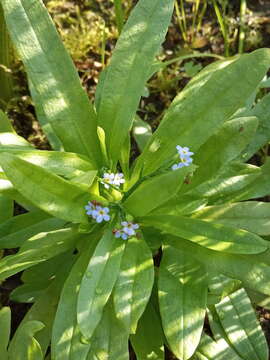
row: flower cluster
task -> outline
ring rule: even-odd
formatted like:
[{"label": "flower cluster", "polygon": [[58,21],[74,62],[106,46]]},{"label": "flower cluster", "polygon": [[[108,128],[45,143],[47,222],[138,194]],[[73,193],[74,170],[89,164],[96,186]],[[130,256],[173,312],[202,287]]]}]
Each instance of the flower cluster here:
[{"label": "flower cluster", "polygon": [[107,190],[110,186],[109,184],[113,185],[120,188],[121,184],[125,183],[125,181],[123,173],[104,173],[103,175],[103,179],[101,182]]},{"label": "flower cluster", "polygon": [[98,203],[94,201],[92,202],[88,202],[88,205],[85,206],[86,212],[87,215],[92,216],[93,219],[98,223],[100,223],[104,221],[108,221],[110,220],[109,209],[108,207],[102,207],[101,204]]},{"label": "flower cluster", "polygon": [[117,229],[113,231],[116,238],[122,238],[123,240],[127,240],[128,238],[136,235],[136,231],[135,230],[139,229],[139,225],[135,223],[124,221],[122,222],[121,223],[122,227],[121,229]]},{"label": "flower cluster", "polygon": [[191,150],[187,147],[182,147],[179,145],[177,145],[176,148],[179,155],[180,161],[179,163],[175,164],[172,166],[172,170],[176,170],[185,166],[189,166],[193,161],[192,157],[191,157],[194,153],[190,151]]}]

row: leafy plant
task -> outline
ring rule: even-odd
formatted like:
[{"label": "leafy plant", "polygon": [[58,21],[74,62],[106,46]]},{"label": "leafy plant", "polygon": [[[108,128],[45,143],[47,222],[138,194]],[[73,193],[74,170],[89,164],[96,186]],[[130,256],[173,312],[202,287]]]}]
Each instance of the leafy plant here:
[{"label": "leafy plant", "polygon": [[[261,295],[270,296],[269,278],[270,274],[268,237],[270,233],[268,217],[269,203],[249,201],[270,194],[269,158],[261,168],[244,162],[270,139],[267,122],[269,111],[269,95],[253,106],[254,96],[270,65],[270,50],[261,49],[249,54],[215,62],[198,73],[174,100],[166,112],[158,129],[139,145],[142,152],[133,164],[129,165],[130,133],[145,84],[153,72],[154,59],[164,39],[172,14],[174,1],[140,0],[124,27],[109,65],[102,73],[93,106],[83,90],[71,60],[65,50],[41,0],[1,0],[10,34],[26,68],[38,118],[54,151],[39,151],[13,132],[5,115],[1,114],[4,126],[0,135],[0,194],[10,204],[14,200],[29,211],[24,214],[0,220],[0,248],[19,248],[18,252],[0,259],[0,281],[22,271],[22,284],[11,293],[12,300],[33,303],[17,330],[8,348],[9,358],[16,360],[22,351],[31,351],[32,359],[42,359],[49,350],[51,359],[100,359],[129,359],[128,342],[129,338],[139,359],[164,359],[164,344],[180,359],[196,358],[210,359],[214,350],[216,358],[227,359],[230,353],[237,359],[267,359],[266,344],[245,290],[256,303]],[[204,334],[203,329],[207,307],[209,317],[216,315],[212,327],[215,340]],[[5,352],[8,335],[6,330],[4,342]]]}]

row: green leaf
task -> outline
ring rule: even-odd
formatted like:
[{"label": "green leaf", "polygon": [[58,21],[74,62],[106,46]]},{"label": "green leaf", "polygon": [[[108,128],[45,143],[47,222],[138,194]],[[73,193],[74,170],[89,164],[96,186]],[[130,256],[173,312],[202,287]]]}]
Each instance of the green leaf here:
[{"label": "green leaf", "polygon": [[31,307],[24,317],[15,333],[10,343],[10,347],[13,347],[14,339],[17,333],[24,324],[28,322],[33,320],[42,322],[45,326],[41,331],[37,333],[35,337],[39,343],[44,354],[46,353],[51,340],[51,333],[57,307],[61,290],[64,282],[69,273],[74,261],[76,259],[75,255],[71,261],[67,262],[60,266],[54,280],[46,290],[37,300]]},{"label": "green leaf", "polygon": [[154,278],[154,266],[151,252],[144,240],[133,237],[127,242],[121,263],[119,274],[115,286],[113,296],[116,315],[119,320],[123,323],[128,333],[135,333],[136,331],[137,323],[143,313],[151,294]]},{"label": "green leaf", "polygon": [[171,158],[175,153],[175,145],[189,146],[194,153],[199,152],[199,148],[205,143],[207,139],[215,133],[222,123],[230,117],[241,106],[257,87],[267,71],[270,65],[270,51],[267,49],[259,49],[250,54],[239,56],[231,60],[225,60],[216,64],[214,70],[209,73],[205,70],[202,75],[199,73],[193,80],[175,99],[166,113],[164,118],[141,156],[140,163],[143,168],[143,175],[150,174],[160,167],[166,160]]},{"label": "green leaf", "polygon": [[228,202],[232,202],[235,197],[239,194],[246,193],[247,191],[246,189],[253,186],[262,176],[262,171],[259,167],[248,164],[232,163],[219,173],[216,178],[208,181],[191,190],[189,194],[191,196],[199,198],[203,197],[208,199],[208,204],[222,204]]},{"label": "green leaf", "polygon": [[109,66],[101,82],[102,89],[99,93],[98,110],[98,124],[105,130],[108,153],[115,165],[119,157],[119,150],[122,146],[131,127],[145,84],[148,79],[149,72],[155,56],[164,40],[172,14],[174,2],[173,0],[144,0],[139,2],[131,14],[124,28],[118,41]]},{"label": "green leaf", "polygon": [[204,208],[204,207],[207,203],[207,199],[202,199],[204,198],[198,199],[198,198],[187,195],[182,195],[181,190],[181,188],[179,192],[179,193],[164,204],[158,208],[154,210],[154,214],[180,215],[188,215],[197,211]]},{"label": "green leaf", "polygon": [[72,262],[73,254],[73,248],[65,253],[62,253],[48,260],[38,264],[26,269],[21,276],[21,280],[23,284],[18,286],[11,292],[10,297],[11,301],[20,302],[31,303],[36,302],[38,298],[44,294],[47,288],[48,288],[58,275],[59,268],[63,267],[67,263]]},{"label": "green leaf", "polygon": [[213,273],[222,274],[233,279],[238,279],[242,281],[244,287],[248,287],[253,290],[260,292],[264,294],[270,295],[270,285],[268,281],[270,274],[270,268],[268,265],[261,261],[258,255],[238,255],[215,251],[200,246],[186,240],[173,237],[168,237],[167,240],[170,245],[192,256],[205,265],[209,272]]},{"label": "green leaf", "polygon": [[44,324],[38,321],[27,321],[24,325],[20,327],[19,331],[16,333],[13,345],[9,351],[9,355],[10,359],[23,360],[27,359],[28,360],[43,360],[44,357],[39,342],[35,339],[34,335],[42,329],[44,328]]},{"label": "green leaf", "polygon": [[254,254],[262,252],[268,249],[267,242],[258,236],[245,230],[235,228],[222,225],[222,224],[204,221],[180,216],[166,215],[153,215],[142,218],[140,222],[147,226],[153,226],[169,234],[179,236],[198,244],[203,247],[222,252],[244,254]]},{"label": "green leaf", "polygon": [[88,339],[92,338],[93,333],[101,319],[104,306],[106,305],[118,276],[122,257],[125,248],[125,244],[122,240],[115,238],[110,227],[108,228],[99,242],[84,274],[78,296],[77,317],[80,330],[84,336]]},{"label": "green leaf", "polygon": [[2,307],[0,311],[0,332],[1,336],[0,347],[1,358],[4,360],[8,360],[8,356],[7,349],[9,341],[11,328],[11,312],[9,307]]},{"label": "green leaf", "polygon": [[170,348],[177,357],[184,360],[189,359],[193,354],[199,343],[204,322],[206,308],[207,290],[206,273],[204,267],[190,256],[167,245],[163,250],[163,254],[159,272],[159,298],[160,310],[164,331]]},{"label": "green leaf", "polygon": [[140,118],[139,116],[135,116],[134,122],[133,124],[132,133],[141,152],[142,152],[146,145],[149,139],[151,138],[152,134],[152,130],[150,125],[146,122],[141,119]]},{"label": "green leaf", "polygon": [[[74,333],[77,322],[77,304],[78,290],[82,280],[83,275],[94,250],[97,240],[94,238],[88,238],[89,244],[86,243],[78,259],[72,269],[64,285],[58,305],[52,332],[52,342],[51,346],[52,358],[55,360],[67,360],[72,358],[70,354]],[[76,347],[83,346],[80,342]],[[69,317],[65,315],[69,313]]]},{"label": "green leaf", "polygon": [[250,143],[243,152],[241,159],[244,161],[248,160],[254,154],[270,140],[270,127],[269,123],[270,113],[269,109],[270,105],[270,94],[268,94],[262,98],[259,103],[257,103],[254,107],[249,113],[250,115],[255,116],[259,119],[259,125],[255,135]]},{"label": "green leaf", "polygon": [[243,360],[234,350],[225,340],[221,338],[216,341],[215,341],[209,336],[205,334],[204,333],[202,337],[197,351],[196,354],[198,353],[205,357],[206,360],[222,360],[226,359],[235,360]]},{"label": "green leaf", "polygon": [[237,228],[244,229],[248,231],[253,232],[259,235],[270,235],[270,204],[262,202],[254,201],[246,201],[240,203],[226,204],[215,206],[210,206],[203,209],[192,214],[192,218],[200,219],[208,222],[216,221],[219,223]]},{"label": "green leaf", "polygon": [[239,289],[222,300],[219,304],[215,305],[217,313],[228,338],[237,352],[245,359],[250,360],[268,360],[268,346],[262,330],[257,319],[249,299],[244,289]]},{"label": "green leaf", "polygon": [[244,117],[235,119],[225,122],[221,129],[207,140],[205,144],[201,146],[198,152],[194,154],[194,163],[199,166],[191,182],[190,187],[192,188],[199,184],[215,177],[219,170],[223,168],[228,163],[235,159],[250,141],[258,125],[258,119],[255,117]]},{"label": "green leaf", "polygon": [[170,170],[164,174],[157,176],[151,178],[142,182],[128,197],[123,204],[126,209],[134,216],[142,216],[146,215],[153,210],[159,206],[166,202],[176,194],[180,189],[187,175],[195,169],[192,165],[188,167],[182,168],[175,171]]},{"label": "green leaf", "polygon": [[[14,207],[13,200],[10,199],[4,196],[0,195],[0,229],[2,224],[3,223],[9,219],[12,218],[13,214]],[[1,243],[1,239],[0,242]],[[0,246],[1,248],[1,245]]]},{"label": "green leaf", "polygon": [[30,163],[21,159],[16,156],[6,153],[4,153],[0,155],[0,163],[9,179],[17,190],[25,197],[31,201],[35,205],[46,212],[52,215],[68,221],[72,221],[76,223],[88,222],[84,207],[87,203],[91,195],[77,186],[46,170],[36,165]]},{"label": "green leaf", "polygon": [[50,218],[46,213],[39,211],[32,211],[25,214],[15,216],[0,225],[0,248],[13,248],[20,247],[26,240],[35,235],[45,230],[50,231],[56,230],[64,226],[65,222],[66,221],[54,218]]},{"label": "green leaf", "polygon": [[90,350],[88,355],[87,360],[105,359],[114,360],[129,360],[128,341],[128,334],[122,326],[121,322],[116,318],[113,306],[110,301],[105,307],[101,320],[95,332],[92,340],[90,344]]},{"label": "green leaf", "polygon": [[6,114],[1,110],[0,111],[0,132],[14,132],[14,130],[11,124],[11,122]]},{"label": "green leaf", "polygon": [[75,152],[87,155],[95,165],[100,159],[100,152],[96,129],[96,116],[93,108],[88,99],[87,95],[81,86],[77,72],[70,57],[67,53],[64,47],[49,15],[41,0],[32,1],[30,4],[28,0],[1,0],[8,29],[14,44],[24,64],[31,83],[34,88],[33,96],[33,100],[42,107],[43,115],[52,127],[56,135],[63,144],[66,151]]},{"label": "green leaf", "polygon": [[69,179],[83,174],[88,171],[95,170],[93,165],[90,163],[86,157],[78,154],[72,153],[51,151],[39,150],[33,150],[17,149],[11,148],[4,146],[0,146],[0,152],[7,152],[16,156],[23,160],[46,169],[58,175],[63,176]]},{"label": "green leaf", "polygon": [[158,360],[164,360],[164,347],[163,345],[165,341],[162,327],[160,318],[157,313],[153,305],[150,300],[143,314],[138,323],[136,334],[130,336],[130,340],[133,348],[135,352],[137,360],[149,360],[153,359]]},{"label": "green leaf", "polygon": [[31,80],[28,76],[28,84],[31,95],[34,100],[35,104],[35,111],[36,115],[44,133],[46,136],[52,148],[53,149],[59,151],[64,151],[64,148],[62,143],[55,133],[51,123],[50,122],[44,109],[43,108],[43,102],[41,98],[41,102],[39,99],[40,95],[31,81]]},{"label": "green leaf", "polygon": [[21,271],[27,268],[42,262],[68,250],[73,247],[80,236],[71,228],[64,229],[48,232],[41,233],[25,241],[17,254],[4,257],[0,262],[0,281]]},{"label": "green leaf", "polygon": [[17,150],[33,150],[33,146],[27,141],[22,137],[12,132],[4,132],[0,133],[0,149],[5,148]]}]

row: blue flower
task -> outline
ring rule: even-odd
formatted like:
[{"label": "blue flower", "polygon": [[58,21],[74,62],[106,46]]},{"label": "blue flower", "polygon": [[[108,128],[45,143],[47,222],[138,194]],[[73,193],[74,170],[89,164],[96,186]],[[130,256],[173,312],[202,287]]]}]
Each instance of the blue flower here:
[{"label": "blue flower", "polygon": [[126,240],[128,239],[128,235],[127,234],[122,231],[124,230],[116,230],[114,233],[116,238],[123,238],[121,239]]},{"label": "blue flower", "polygon": [[95,206],[90,202],[87,203],[89,204],[85,206],[86,211],[87,209],[86,214],[88,215],[92,215],[92,213],[95,208]]},{"label": "blue flower", "polygon": [[191,157],[194,153],[190,151],[191,150],[187,147],[182,147],[179,145],[177,145],[176,148],[179,155],[180,161],[179,163],[173,165],[172,168],[174,171],[180,168],[182,168],[186,166],[189,166],[193,161],[192,157]]},{"label": "blue flower", "polygon": [[128,238],[136,235],[136,231],[135,230],[139,229],[139,225],[131,222],[123,221],[122,223],[121,221],[122,228],[120,229],[115,229],[113,232],[116,238],[122,238],[123,240],[127,240]]},{"label": "blue flower", "polygon": [[104,219],[104,221],[109,221],[110,219],[109,210],[110,209],[106,207],[96,206],[95,210],[92,211],[92,215],[91,213],[93,219],[96,220],[97,223],[101,223]]},{"label": "blue flower", "polygon": [[124,221],[120,223],[123,227],[123,232],[127,234],[129,236],[134,236],[136,234],[135,229],[136,231],[139,227],[139,225],[138,224],[134,224],[131,222]]},{"label": "blue flower", "polygon": [[191,150],[187,147],[182,147],[179,145],[177,145],[176,148],[180,157],[180,159],[184,158],[188,158],[193,155],[194,155],[194,153],[190,151]]}]

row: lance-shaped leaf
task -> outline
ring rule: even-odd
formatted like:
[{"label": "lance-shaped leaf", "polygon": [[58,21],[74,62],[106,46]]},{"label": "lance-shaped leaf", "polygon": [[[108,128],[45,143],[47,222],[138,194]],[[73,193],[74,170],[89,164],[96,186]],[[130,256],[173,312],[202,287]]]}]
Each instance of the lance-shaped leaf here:
[{"label": "lance-shaped leaf", "polygon": [[215,341],[209,336],[205,334],[203,334],[202,338],[195,356],[198,356],[198,359],[213,360],[213,359],[218,360],[230,359],[231,360],[243,360],[226,341],[222,338],[221,338],[216,341]]},{"label": "lance-shaped leaf", "polygon": [[37,321],[29,321],[22,325],[19,330],[16,334],[13,343],[13,345],[9,351],[9,358],[12,359],[23,360],[27,359],[32,360],[43,360],[44,358],[40,345],[33,335],[43,329],[45,325],[41,322]]},{"label": "lance-shaped leaf", "polygon": [[147,226],[153,226],[163,231],[163,232],[185,238],[204,247],[215,250],[229,253],[250,254],[254,254],[264,252],[268,247],[267,242],[258,236],[245,230],[229,227],[222,224],[203,221],[201,220],[171,215],[155,215],[142,218],[141,222]]},{"label": "lance-shaped leaf", "polygon": [[176,194],[178,193],[187,175],[196,169],[193,165],[188,167],[182,168],[175,171],[170,170],[164,174],[146,180],[138,186],[124,202],[124,206],[132,215],[137,216],[142,216],[146,215],[153,210],[159,206],[166,202]]},{"label": "lance-shaped leaf", "polygon": [[18,253],[4,257],[0,262],[0,281],[27,268],[42,262],[68,250],[73,247],[78,239],[82,236],[75,232],[75,230],[71,228],[64,229],[48,232],[41,233],[25,241]]},{"label": "lance-shaped leaf", "polygon": [[11,149],[18,150],[22,149],[23,150],[33,150],[33,146],[26,140],[22,137],[12,132],[4,132],[0,133],[0,149],[6,147],[10,148]]},{"label": "lance-shaped leaf", "polygon": [[45,326],[42,330],[37,333],[35,337],[39,343],[41,347],[43,354],[45,354],[50,343],[51,339],[51,333],[57,307],[61,290],[63,286],[63,283],[68,275],[76,258],[75,255],[72,260],[63,264],[59,268],[54,280],[46,290],[35,302],[31,307],[22,320],[13,337],[9,346],[9,348],[13,347],[16,334],[24,324],[28,322],[33,320],[42,322]]},{"label": "lance-shaped leaf", "polygon": [[[77,322],[77,303],[78,291],[83,275],[88,264],[89,260],[93,253],[97,240],[93,237],[86,240],[91,243],[85,245],[78,259],[72,269],[64,285],[59,302],[53,326],[51,350],[53,360],[65,360],[72,359],[70,352]],[[80,338],[76,348],[83,346],[81,343]],[[65,315],[69,313],[69,317]],[[78,358],[78,351],[76,355]]]},{"label": "lance-shaped leaf", "polygon": [[14,132],[14,130],[11,124],[11,122],[6,114],[1,110],[0,111],[0,132]]},{"label": "lance-shaped leaf", "polygon": [[0,332],[1,336],[0,347],[1,358],[2,356],[3,360],[8,360],[8,356],[7,349],[9,341],[10,336],[11,324],[11,312],[9,307],[3,307],[0,311]]},{"label": "lance-shaped leaf", "polygon": [[66,178],[70,178],[81,175],[85,172],[95,170],[93,165],[88,161],[87,157],[78,154],[65,152],[61,152],[40,150],[31,150],[33,149],[26,150],[21,148],[17,149],[11,148],[7,146],[0,146],[0,153],[5,152],[15,155],[22,159],[35,165],[37,165]]},{"label": "lance-shaped leaf", "polygon": [[45,228],[47,232],[58,229],[64,226],[65,222],[66,221],[55,218],[51,218],[45,213],[41,211],[31,211],[25,214],[15,216],[1,224],[0,225],[0,248],[13,248],[20,247],[24,242],[26,240],[39,233],[44,231]]},{"label": "lance-shaped leaf", "polygon": [[270,94],[268,94],[262,98],[259,103],[257,103],[251,111],[249,111],[248,115],[257,117],[259,121],[259,125],[255,135],[252,140],[242,153],[241,160],[244,161],[248,160],[254,154],[270,140],[270,121],[269,123],[270,113],[269,109],[270,107]]},{"label": "lance-shaped leaf", "polygon": [[151,252],[144,240],[133,237],[128,240],[122,259],[119,274],[115,286],[113,299],[117,318],[122,321],[128,333],[135,333],[138,321],[144,310],[151,294],[154,278],[154,266]]},{"label": "lance-shaped leaf", "polygon": [[192,213],[192,218],[200,219],[211,222],[214,221],[225,225],[243,229],[253,232],[259,235],[270,235],[270,204],[262,202],[254,201],[239,202],[241,203],[226,204],[215,206],[209,206],[193,214]]},{"label": "lance-shaped leaf", "polygon": [[190,256],[169,246],[163,247],[163,257],[160,265],[158,291],[161,317],[164,331],[169,345],[174,354],[179,358],[185,360],[191,357],[199,343],[203,327],[206,309],[207,289],[207,277],[204,267]]},{"label": "lance-shaped leaf", "polygon": [[52,258],[26,269],[23,273],[21,277],[23,284],[18,286],[11,292],[10,297],[11,300],[17,302],[33,303],[37,301],[40,296],[44,295],[47,289],[55,279],[58,274],[59,268],[61,268],[67,263],[71,263],[74,257],[73,253],[74,249],[73,248],[68,251],[60,254]]},{"label": "lance-shaped leaf", "polygon": [[215,177],[219,170],[224,168],[225,165],[235,159],[250,141],[256,130],[258,123],[258,119],[255,117],[243,117],[241,118],[235,119],[225,122],[221,129],[217,133],[210,137],[206,143],[202,147],[201,145],[199,152],[194,154],[194,163],[199,166],[189,188],[193,188],[197,185]]},{"label": "lance-shaped leaf", "polygon": [[13,215],[14,206],[13,205],[13,200],[10,199],[2,195],[0,195],[0,228],[2,224],[2,223],[6,221],[12,217]]},{"label": "lance-shaped leaf", "polygon": [[117,239],[112,232],[112,228],[108,228],[98,244],[85,272],[82,281],[78,296],[77,315],[79,327],[83,335],[88,339],[92,338],[93,333],[101,319],[102,315],[103,309],[109,298],[118,276],[122,257],[125,247],[125,243],[121,240]]},{"label": "lance-shaped leaf", "polygon": [[52,173],[38,166],[23,160],[14,155],[6,153],[0,154],[0,164],[3,168],[8,178],[19,192],[39,208],[52,215],[68,221],[72,221],[76,223],[87,222],[87,218],[84,207],[88,200],[89,200],[90,194],[84,191],[79,187]]},{"label": "lance-shaped leaf", "polygon": [[113,306],[111,300],[106,306],[104,310],[102,318],[95,332],[92,340],[90,344],[90,350],[88,355],[87,360],[105,359],[116,360],[129,360],[128,341],[128,334],[122,326],[121,322],[116,318]]},{"label": "lance-shaped leaf", "polygon": [[267,71],[270,65],[270,53],[269,49],[259,49],[250,54],[241,56],[230,60],[225,60],[217,63],[215,70],[208,74],[204,71],[205,76],[198,74],[188,86],[176,97],[157,130],[153,135],[151,142],[149,142],[143,153],[140,161],[143,168],[143,174],[146,175],[158,169],[166,160],[174,155],[176,145],[189,146],[193,152],[199,151],[200,146],[204,144],[209,137],[215,133],[222,123],[232,115],[241,106],[257,87]]},{"label": "lance-shaped leaf", "polygon": [[141,0],[131,14],[124,28],[118,41],[109,66],[106,71],[100,85],[98,105],[98,124],[105,130],[106,136],[106,142],[109,154],[114,163],[119,159],[119,149],[123,144],[130,129],[146,82],[148,80],[149,72],[155,56],[159,50],[164,39],[172,15],[174,0]]},{"label": "lance-shaped leaf", "polygon": [[164,360],[164,345],[165,341],[162,327],[160,318],[155,309],[153,305],[150,300],[143,314],[138,323],[136,334],[131,335],[130,339],[131,343],[136,355],[137,360],[144,360],[149,359]]},{"label": "lance-shaped leaf", "polygon": [[38,103],[42,108],[43,114],[64,146],[65,150],[87,155],[95,164],[99,159],[100,155],[99,145],[96,130],[96,116],[93,108],[88,99],[87,95],[81,86],[78,75],[70,57],[67,53],[64,47],[49,15],[41,0],[35,0],[30,2],[27,0],[1,0],[8,29],[14,44],[23,62],[32,85],[35,91],[32,93],[34,102]]},{"label": "lance-shaped leaf", "polygon": [[215,251],[202,247],[184,239],[182,239],[175,237],[168,237],[167,240],[170,244],[172,246],[192,256],[196,259],[204,264],[210,272],[219,273],[234,279],[238,279],[242,281],[244,287],[249,287],[249,288],[262,293],[270,295],[270,285],[268,281],[270,274],[270,266],[269,266],[261,260],[259,255],[238,255]]},{"label": "lance-shaped leaf", "polygon": [[257,319],[250,301],[244,289],[242,288],[231,294],[222,300],[219,304],[215,305],[216,310],[224,330],[228,338],[235,349],[244,359],[251,360],[268,360],[268,346],[262,330]]},{"label": "lance-shaped leaf", "polygon": [[142,120],[139,116],[136,116],[134,120],[133,128],[132,129],[132,133],[141,152],[142,152],[152,135],[152,131],[151,127],[147,122]]}]

